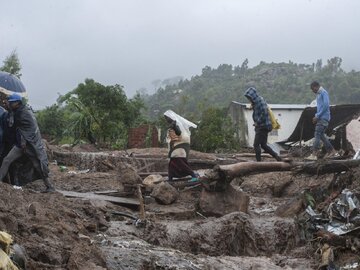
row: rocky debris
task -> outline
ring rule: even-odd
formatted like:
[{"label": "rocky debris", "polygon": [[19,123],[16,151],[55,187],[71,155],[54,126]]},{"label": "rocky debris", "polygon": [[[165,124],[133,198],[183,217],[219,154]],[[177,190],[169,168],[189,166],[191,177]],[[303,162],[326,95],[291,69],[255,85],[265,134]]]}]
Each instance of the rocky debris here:
[{"label": "rocky debris", "polygon": [[224,255],[237,256],[268,256],[279,253],[285,254],[298,244],[297,227],[293,220],[289,219],[266,218],[264,219],[253,219],[247,214],[240,212],[235,212],[219,218],[210,218],[205,220],[194,222],[172,222],[168,221],[164,223],[148,225],[143,238],[150,243],[166,247],[176,248],[181,251],[196,254],[206,254],[212,256],[220,256]]},{"label": "rocky debris", "polygon": [[149,175],[142,182],[145,187],[145,188],[147,192],[151,192],[155,186],[156,185],[165,180],[164,179],[162,176],[163,175]]},{"label": "rocky debris", "polygon": [[[119,164],[127,163],[133,167],[139,172],[165,172],[168,168],[168,159],[167,161],[168,150],[164,148],[129,149],[125,151],[100,151],[92,146],[90,145],[83,145],[69,149],[60,147],[59,146],[49,145],[48,154],[51,159],[56,160],[59,165],[74,166],[80,170],[88,169],[94,172],[107,172],[112,170],[116,170]],[[215,154],[203,153],[195,151],[190,151],[189,162],[193,169],[211,168],[217,163],[222,163],[223,159],[218,160]]]},{"label": "rocky debris", "polygon": [[138,174],[134,167],[131,166],[131,165],[124,163],[122,163],[118,165],[118,170],[117,168],[118,176],[119,180],[123,185],[136,187],[138,184],[142,184],[142,179]]},{"label": "rocky debris", "polygon": [[[44,189],[41,180],[27,185],[21,190],[16,190],[8,185],[0,184],[2,195],[0,199],[0,227],[12,234],[15,241],[25,248],[29,261],[28,269],[193,269],[315,269],[326,260],[317,251],[327,242],[333,252],[336,267],[348,265],[358,261],[359,240],[355,230],[338,236],[324,230],[315,232],[314,221],[324,227],[326,220],[316,214],[326,212],[330,203],[334,203],[343,189],[360,190],[360,170],[353,170],[354,178],[348,172],[339,174],[335,179],[333,175],[315,176],[295,176],[287,172],[274,172],[255,175],[243,176],[237,181],[232,181],[233,189],[225,191],[228,195],[212,193],[201,195],[200,189],[194,188],[181,190],[175,202],[169,205],[150,202],[145,205],[147,224],[145,228],[138,229],[130,218],[115,216],[114,211],[123,212],[139,217],[139,213],[115,204],[100,201],[77,199],[67,199],[59,194],[41,194],[36,191]],[[160,169],[166,164],[166,159],[135,158],[134,155],[120,156],[114,152],[98,153],[74,153],[86,170],[86,173],[80,173],[79,168],[68,166],[64,172],[54,162],[50,167],[56,188],[68,191],[88,192],[118,196],[124,196],[123,185],[136,185],[140,182],[137,173],[166,172]],[[310,217],[303,211],[308,204],[312,204],[315,216]],[[200,208],[200,199],[207,199],[202,203],[204,210]],[[122,163],[130,164],[133,169],[126,166],[122,167]],[[248,213],[237,212],[244,207]],[[305,198],[304,193],[309,193],[313,197]],[[205,212],[216,217],[205,217]],[[147,148],[141,151],[146,156]],[[71,170],[79,173],[69,174]],[[117,226],[117,231],[113,230],[113,226]],[[217,200],[211,197],[220,196]],[[161,159],[161,165],[156,163]]]},{"label": "rocky debris", "polygon": [[80,240],[78,235],[82,234],[90,237],[98,232],[99,228],[103,227],[108,224],[104,219],[105,214],[92,206],[89,202],[78,200],[69,200],[58,193],[47,194],[39,193],[33,191],[25,188],[21,189],[14,189],[11,185],[0,183],[1,192],[0,201],[0,227],[13,235],[15,242],[24,247],[27,255],[28,262],[27,269],[47,269],[51,268],[62,269],[87,269],[83,266],[92,264],[99,267],[107,267],[102,253],[96,245]]},{"label": "rocky debris", "polygon": [[214,257],[201,254],[197,255],[182,252],[176,249],[167,248],[155,246],[136,238],[122,237],[108,237],[101,248],[106,255],[108,262],[108,269],[113,270],[124,269],[122,270],[145,269],[163,269],[182,270],[186,269],[197,270],[201,270],[205,269],[212,270],[218,269],[237,270],[248,270],[252,269],[263,270],[305,270],[312,269],[308,261],[301,260],[292,262],[291,267],[286,265],[279,266],[276,261],[266,257],[260,256],[254,257],[240,256],[242,257],[226,256]]},{"label": "rocky debris", "polygon": [[280,206],[276,209],[275,214],[279,217],[295,217],[304,210],[304,204],[302,196],[294,198],[293,198],[288,201],[284,204]]},{"label": "rocky debris", "polygon": [[35,216],[40,215],[41,215],[42,209],[42,207],[40,203],[38,202],[33,202],[29,204],[28,209],[28,214]]},{"label": "rocky debris", "polygon": [[200,210],[204,215],[209,216],[215,216],[219,217],[229,213],[241,211],[241,212],[248,213],[249,197],[246,193],[236,189],[232,186],[228,185],[226,190],[222,192],[210,192],[203,189],[200,196],[199,206]]},{"label": "rocky debris", "polygon": [[114,170],[120,165],[124,164],[128,164],[140,172],[165,171],[167,170],[168,163],[166,159],[160,158],[138,158],[130,157],[121,152],[117,151],[109,152],[66,152],[57,150],[53,150],[53,157],[59,165],[74,166],[80,170],[88,169],[92,172],[106,172]]},{"label": "rocky debris", "polygon": [[150,195],[155,199],[158,203],[167,205],[172,203],[176,201],[179,196],[179,192],[173,186],[166,182],[162,182],[154,187],[153,190]]}]

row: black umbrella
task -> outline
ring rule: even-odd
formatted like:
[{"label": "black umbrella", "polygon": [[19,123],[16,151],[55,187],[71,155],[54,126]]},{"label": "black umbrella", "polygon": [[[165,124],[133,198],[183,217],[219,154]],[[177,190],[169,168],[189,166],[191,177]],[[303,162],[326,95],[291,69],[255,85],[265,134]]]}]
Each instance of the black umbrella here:
[{"label": "black umbrella", "polygon": [[22,93],[26,92],[26,90],[23,84],[17,76],[16,78],[16,76],[6,72],[0,71],[0,87],[13,92]]}]

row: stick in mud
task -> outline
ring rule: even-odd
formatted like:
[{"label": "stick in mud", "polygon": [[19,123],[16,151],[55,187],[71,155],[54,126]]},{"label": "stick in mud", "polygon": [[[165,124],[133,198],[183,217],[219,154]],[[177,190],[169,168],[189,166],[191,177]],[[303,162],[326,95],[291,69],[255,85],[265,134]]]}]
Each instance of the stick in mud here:
[{"label": "stick in mud", "polygon": [[144,202],[141,190],[141,185],[137,185],[137,193],[139,201],[140,206],[139,209],[139,218],[144,221],[145,219],[145,209]]}]

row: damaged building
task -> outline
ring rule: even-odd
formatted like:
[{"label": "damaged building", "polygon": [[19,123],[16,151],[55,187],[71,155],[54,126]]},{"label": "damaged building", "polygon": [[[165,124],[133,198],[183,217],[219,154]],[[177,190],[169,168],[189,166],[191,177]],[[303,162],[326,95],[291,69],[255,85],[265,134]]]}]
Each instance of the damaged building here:
[{"label": "damaged building", "polygon": [[[273,143],[285,140],[288,138],[295,128],[296,124],[299,120],[302,113],[307,105],[303,104],[268,104],[272,110],[275,116],[278,120],[281,126],[280,130],[274,130],[269,133],[269,137],[268,139],[269,143]],[[248,147],[252,146],[254,140],[255,134],[252,117],[252,110],[250,104],[235,102],[237,101],[232,101],[229,107],[229,115],[235,127],[235,135],[238,140],[243,147]]]},{"label": "damaged building", "polygon": [[[285,146],[290,146],[311,140],[314,136],[314,131],[315,127],[312,120],[316,112],[316,107],[303,104],[268,104],[281,126],[280,130],[274,130],[269,133],[268,143],[279,143]],[[356,120],[360,115],[360,104],[346,104],[342,105],[330,105],[331,115],[332,116],[326,134],[333,137],[333,142],[338,150],[341,148],[345,150],[349,147],[348,142],[356,149],[360,146],[358,136],[356,136],[360,130],[360,122]],[[230,117],[235,128],[235,135],[242,147],[251,147],[254,140],[255,134],[252,117],[252,110],[250,104],[236,102],[232,100],[228,112]]]}]

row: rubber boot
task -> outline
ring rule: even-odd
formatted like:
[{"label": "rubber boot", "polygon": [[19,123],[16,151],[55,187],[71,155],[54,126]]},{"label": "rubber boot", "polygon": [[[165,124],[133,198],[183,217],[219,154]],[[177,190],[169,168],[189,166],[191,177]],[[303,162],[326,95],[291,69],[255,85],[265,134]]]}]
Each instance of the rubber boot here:
[{"label": "rubber boot", "polygon": [[46,193],[55,192],[55,188],[51,180],[48,177],[44,179],[43,180],[46,187],[45,191],[43,192]]}]

